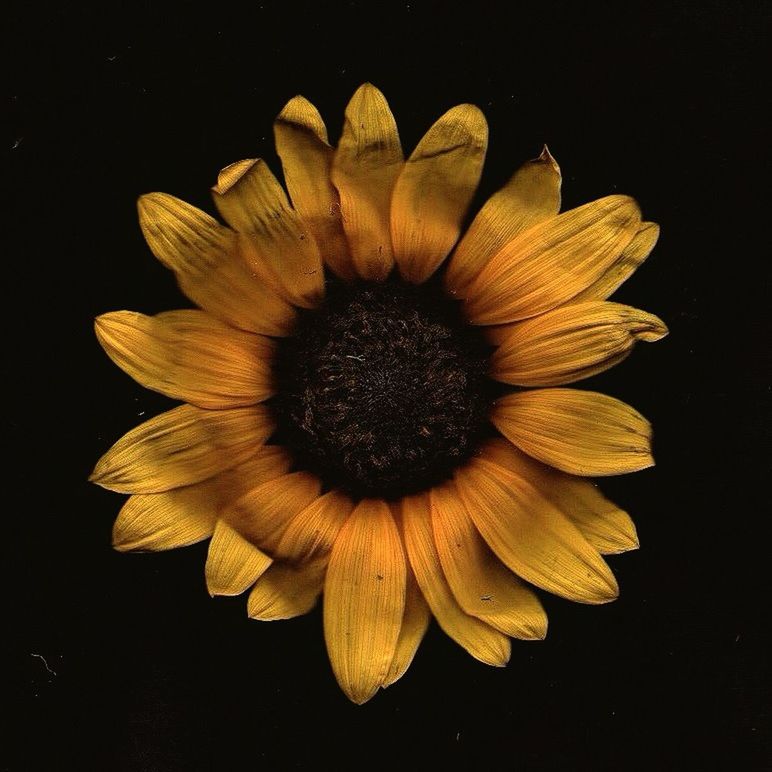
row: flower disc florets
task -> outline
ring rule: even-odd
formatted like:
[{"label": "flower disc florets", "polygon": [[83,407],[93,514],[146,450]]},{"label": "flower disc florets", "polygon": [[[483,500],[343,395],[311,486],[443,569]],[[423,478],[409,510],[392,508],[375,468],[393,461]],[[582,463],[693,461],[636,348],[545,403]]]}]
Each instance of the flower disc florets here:
[{"label": "flower disc florets", "polygon": [[278,386],[274,404],[283,438],[304,464],[321,475],[326,482],[365,496],[396,497],[425,488],[444,478],[473,451],[486,426],[490,397],[487,374],[489,348],[478,331],[465,325],[456,304],[433,285],[414,286],[392,281],[329,285],[323,308],[303,315],[295,335],[281,342],[276,359]]}]

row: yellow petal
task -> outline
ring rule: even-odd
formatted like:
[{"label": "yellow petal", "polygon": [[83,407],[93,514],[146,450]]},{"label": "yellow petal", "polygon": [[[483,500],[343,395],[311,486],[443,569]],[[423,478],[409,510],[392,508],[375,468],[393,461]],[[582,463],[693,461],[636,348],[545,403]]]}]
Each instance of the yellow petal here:
[{"label": "yellow petal", "polygon": [[577,302],[589,300],[602,300],[608,298],[643,263],[655,246],[659,237],[660,228],[656,223],[648,222],[642,222],[632,240],[621,253],[616,261],[611,264],[601,276],[596,279],[593,283],[574,297],[572,301]]},{"label": "yellow petal", "polygon": [[460,495],[480,534],[505,565],[525,580],[550,592],[575,601],[595,604],[607,602],[617,597],[618,588],[613,575],[596,550],[589,545],[575,526],[553,505],[525,480],[503,468],[478,458],[457,472],[455,477]]},{"label": "yellow petal", "polygon": [[211,536],[220,510],[256,484],[277,477],[286,472],[290,464],[290,458],[283,449],[273,446],[266,446],[246,462],[199,483],[160,493],[133,495],[126,501],[113,527],[113,547],[119,551],[150,550],[164,550],[189,545]]},{"label": "yellow petal", "polygon": [[637,340],[653,342],[667,335],[667,328],[658,317],[628,306],[610,302],[592,301],[563,306],[536,317],[512,324],[500,336],[501,344],[491,357],[491,375],[497,380],[521,386],[551,386],[565,384],[589,377],[613,366],[630,354]]},{"label": "yellow petal", "polygon": [[634,199],[615,194],[564,213],[526,231],[505,245],[483,268],[468,290],[465,309],[469,319],[476,324],[497,324],[519,320],[543,313],[569,300],[599,279],[618,258],[638,230],[640,219],[639,209]]},{"label": "yellow petal", "polygon": [[207,539],[213,532],[217,515],[211,508],[195,509],[175,506],[180,498],[184,500],[186,488],[180,488],[166,493],[131,496],[123,506],[113,526],[113,546],[117,551],[166,550],[185,546]]},{"label": "yellow petal", "polygon": [[333,161],[332,180],[339,193],[343,222],[356,273],[363,279],[384,280],[393,267],[394,259],[390,231],[390,205],[393,188],[403,165],[403,156],[395,121],[382,93],[370,84],[364,84],[354,94],[346,109],[344,127]]},{"label": "yellow petal", "polygon": [[95,328],[98,340],[112,360],[140,384],[175,399],[179,399],[204,408],[218,409],[251,405],[272,396],[273,388],[270,366],[274,345],[270,339],[232,328],[204,312],[195,310],[181,310],[163,313],[153,317],[134,312],[122,311],[105,314],[96,319]]},{"label": "yellow petal", "polygon": [[296,305],[308,308],[317,306],[324,293],[324,277],[320,253],[315,240],[298,215],[291,207],[284,191],[265,163],[259,159],[249,159],[229,166],[220,173],[217,184],[212,190],[214,201],[219,211],[228,224],[245,236],[250,249],[247,253],[248,263],[262,274],[266,268],[276,281],[275,286],[287,300]]},{"label": "yellow petal", "polygon": [[258,579],[249,596],[247,609],[250,618],[261,621],[272,621],[297,617],[312,610],[323,588],[327,559],[323,558],[296,565],[280,562],[276,562]]},{"label": "yellow petal", "polygon": [[222,516],[225,520],[248,540],[266,550],[273,552],[278,544],[285,529],[296,516],[318,498],[321,487],[320,479],[307,472],[295,472],[282,476],[253,488],[228,508]]},{"label": "yellow petal", "polygon": [[242,462],[255,453],[273,431],[273,420],[267,408],[260,406],[211,411],[188,405],[182,405],[147,421],[124,435],[98,462],[90,479],[104,488],[125,493],[156,493],[199,482]]},{"label": "yellow petal", "polygon": [[260,276],[247,263],[243,256],[243,247],[236,233],[222,226],[210,216],[183,201],[163,193],[150,193],[139,198],[138,205],[140,225],[148,244],[155,255],[164,265],[175,272],[181,289],[193,302],[223,321],[245,330],[272,335],[288,335],[294,326],[295,313],[291,306]]},{"label": "yellow petal", "polygon": [[466,613],[479,618],[507,635],[522,639],[544,639],[547,631],[547,617],[537,597],[494,555],[481,538],[454,485],[450,482],[431,490],[432,522],[438,555],[447,581],[458,603]]},{"label": "yellow petal", "polygon": [[391,232],[396,262],[403,279],[418,284],[429,278],[449,253],[459,236],[463,219],[479,182],[487,146],[488,129],[484,116],[476,106],[465,104],[450,109],[430,128],[405,164],[394,188],[391,205]]},{"label": "yellow petal", "polygon": [[428,627],[430,620],[430,613],[429,608],[418,586],[412,570],[408,567],[407,574],[405,605],[401,627],[393,659],[383,684],[383,688],[390,686],[403,676],[411,664]]},{"label": "yellow petal", "polygon": [[603,496],[598,487],[588,480],[566,474],[539,462],[519,450],[506,440],[496,439],[488,442],[480,451],[481,457],[512,471],[532,484],[566,516],[570,519],[590,544],[602,554],[614,554],[636,549],[639,545],[636,529],[629,515]]},{"label": "yellow petal", "polygon": [[277,152],[281,159],[287,188],[294,207],[315,238],[325,263],[340,277],[351,280],[355,276],[343,227],[339,196],[331,181],[333,150],[328,141],[326,128],[317,109],[303,97],[297,96],[290,100],[278,116],[274,125],[274,133]]},{"label": "yellow petal", "polygon": [[519,448],[534,457],[565,472],[585,476],[598,476],[620,474],[641,470],[654,464],[651,454],[651,428],[649,422],[638,412],[621,401],[600,393],[570,389],[542,389],[512,394],[497,400],[491,414],[491,420],[503,435]]},{"label": "yellow petal", "polygon": [[453,595],[443,573],[432,530],[429,494],[424,493],[402,499],[402,524],[408,557],[420,589],[438,623],[445,633],[460,645],[473,657],[489,665],[504,666],[509,660],[511,645],[507,637],[484,622],[464,612]]},{"label": "yellow petal", "polygon": [[331,550],[338,533],[353,509],[354,505],[350,498],[338,490],[332,490],[311,503],[290,521],[275,549],[275,555],[285,560],[303,562],[324,555]]},{"label": "yellow petal", "polygon": [[503,188],[491,197],[481,209],[460,242],[449,262],[445,276],[445,285],[450,293],[461,298],[466,296],[466,290],[489,260],[503,247],[521,233],[541,222],[557,215],[560,208],[561,173],[558,165],[545,146],[539,157],[523,165]]},{"label": "yellow petal", "polygon": [[358,504],[341,530],[331,552],[324,590],[324,626],[327,649],[336,679],[347,696],[355,703],[362,704],[371,698],[386,679],[394,656],[402,622],[406,590],[406,564],[398,531],[388,506],[384,501],[364,499]]},{"label": "yellow petal", "polygon": [[208,591],[212,596],[219,595],[233,596],[245,592],[268,569],[272,562],[271,558],[246,540],[223,521],[219,519],[209,546],[205,572]]}]

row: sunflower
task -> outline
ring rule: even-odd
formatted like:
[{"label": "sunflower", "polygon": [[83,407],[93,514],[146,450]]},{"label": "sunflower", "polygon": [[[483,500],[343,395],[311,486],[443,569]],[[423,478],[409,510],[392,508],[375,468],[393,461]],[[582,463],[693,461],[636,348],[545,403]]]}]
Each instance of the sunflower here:
[{"label": "sunflower", "polygon": [[668,332],[657,316],[606,300],[648,255],[659,236],[656,224],[643,222],[634,199],[615,194],[560,214],[560,169],[546,148],[485,203],[462,236],[462,224],[478,183],[487,146],[487,126],[480,109],[464,103],[441,116],[405,161],[393,115],[380,91],[365,83],[349,101],[339,144],[333,149],[318,111],[303,97],[292,98],[275,121],[275,138],[288,193],[262,160],[244,160],[223,170],[211,192],[224,224],[167,193],[144,194],[138,204],[140,225],[154,256],[175,273],[182,291],[198,308],[147,315],[122,310],[98,317],[95,333],[110,358],[140,384],[184,403],[128,432],[99,460],[91,480],[108,489],[130,495],[113,526],[117,550],[164,550],[210,539],[204,575],[211,596],[248,593],[248,615],[255,620],[287,619],[309,612],[323,593],[323,629],[332,669],[346,696],[361,704],[403,676],[433,616],[450,637],[484,664],[505,666],[512,639],[544,639],[548,622],[534,587],[582,603],[604,603],[618,596],[617,582],[601,556],[639,546],[631,518],[604,497],[587,477],[626,473],[652,466],[650,425],[637,411],[611,396],[565,387],[624,360],[638,340],[655,341]]}]

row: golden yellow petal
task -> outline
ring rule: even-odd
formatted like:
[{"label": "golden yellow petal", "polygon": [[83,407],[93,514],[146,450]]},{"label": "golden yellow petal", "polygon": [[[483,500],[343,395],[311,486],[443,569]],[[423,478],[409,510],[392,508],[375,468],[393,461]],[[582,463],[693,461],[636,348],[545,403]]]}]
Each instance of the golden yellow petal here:
[{"label": "golden yellow petal", "polygon": [[181,310],[162,313],[153,317],[134,312],[122,311],[105,314],[96,319],[95,328],[98,340],[112,360],[140,384],[175,399],[179,399],[204,408],[218,409],[251,405],[266,399],[273,394],[271,367],[274,345],[271,339],[232,328],[204,312],[195,310]]},{"label": "golden yellow petal", "polygon": [[655,246],[659,237],[660,228],[656,223],[648,222],[642,222],[632,240],[622,252],[616,261],[611,264],[604,273],[589,286],[574,296],[573,301],[578,302],[589,300],[603,300],[609,297],[643,263]]},{"label": "golden yellow petal", "polygon": [[350,498],[338,490],[332,490],[315,500],[293,518],[289,523],[274,551],[276,556],[285,560],[302,562],[324,555],[331,550],[338,533],[353,509],[354,505]]},{"label": "golden yellow petal", "polygon": [[275,121],[274,133],[277,152],[281,159],[285,181],[293,206],[312,233],[320,249],[324,262],[339,276],[345,279],[355,278],[347,241],[344,233],[339,196],[331,181],[333,150],[328,143],[327,131],[319,112],[310,102],[301,96],[296,96],[288,102]]},{"label": "golden yellow petal", "polygon": [[211,411],[188,405],[182,405],[147,421],[124,435],[98,462],[90,479],[104,488],[125,493],[157,493],[199,482],[242,462],[255,453],[273,431],[273,420],[267,408],[260,406]]},{"label": "golden yellow petal", "polygon": [[384,680],[383,688],[389,687],[403,676],[411,664],[428,627],[431,617],[429,608],[417,583],[413,573],[408,565],[405,604],[401,627],[394,655],[388,672]]},{"label": "golden yellow petal", "polygon": [[575,526],[530,483],[505,469],[478,458],[456,473],[455,478],[460,495],[480,534],[505,565],[525,580],[552,593],[575,601],[594,604],[608,602],[618,596],[617,583],[608,567],[595,549],[590,546]]},{"label": "golden yellow petal", "polygon": [[341,530],[331,552],[324,590],[324,626],[327,649],[335,676],[344,692],[354,703],[361,704],[370,699],[385,681],[394,657],[402,622],[406,591],[406,564],[397,527],[387,504],[380,500],[363,499],[357,506]]},{"label": "golden yellow petal", "polygon": [[384,280],[393,267],[394,259],[390,230],[390,205],[393,188],[403,165],[403,156],[395,121],[383,94],[371,84],[364,84],[354,94],[346,109],[343,131],[333,159],[332,180],[339,193],[343,223],[357,276],[370,280]]},{"label": "golden yellow petal", "polygon": [[493,666],[505,666],[509,659],[511,650],[510,641],[506,636],[479,619],[464,612],[453,595],[445,578],[435,544],[432,528],[429,493],[422,493],[402,499],[402,523],[407,554],[417,582],[432,612],[443,631],[476,659]]},{"label": "golden yellow petal", "polygon": [[286,472],[290,465],[290,458],[286,451],[275,446],[265,446],[246,462],[199,483],[159,493],[134,495],[129,498],[120,512],[113,528],[113,546],[117,551],[162,550],[185,546],[212,536],[219,511],[256,484],[272,479]]},{"label": "golden yellow petal", "polygon": [[539,462],[516,448],[507,440],[499,438],[488,442],[480,449],[480,456],[517,474],[532,484],[566,516],[570,519],[590,544],[602,554],[614,554],[636,549],[639,545],[636,529],[629,515],[603,496],[598,487],[588,480],[566,474]]},{"label": "golden yellow petal", "polygon": [[320,479],[307,472],[294,472],[254,487],[224,511],[222,517],[249,541],[270,552],[275,550],[287,526],[298,514],[318,498],[321,487]]},{"label": "golden yellow petal", "polygon": [[218,520],[209,547],[205,570],[206,581],[208,590],[211,596],[220,595],[230,596],[242,594],[268,569],[272,562],[270,557],[248,542],[239,534],[222,520]]},{"label": "golden yellow petal", "polygon": [[510,241],[533,226],[558,214],[560,207],[561,174],[558,164],[545,147],[539,157],[523,165],[503,188],[491,197],[481,209],[460,242],[449,262],[445,275],[445,286],[450,293],[460,298],[466,297],[466,290],[489,260]]},{"label": "golden yellow petal", "polygon": [[487,147],[488,130],[485,118],[476,106],[465,104],[453,108],[443,115],[428,131],[405,164],[394,188],[391,205],[391,232],[395,258],[400,273],[407,281],[418,284],[429,278],[446,257],[459,237],[463,220],[479,181]]},{"label": "golden yellow petal", "polygon": [[324,276],[319,248],[310,231],[292,208],[283,189],[263,160],[249,159],[226,168],[220,173],[217,184],[212,189],[214,201],[223,218],[236,230],[243,234],[249,247],[246,253],[247,262],[261,274],[275,278],[275,287],[289,302],[308,309],[317,306],[324,294]]},{"label": "golden yellow petal", "polygon": [[651,455],[651,426],[645,418],[630,406],[616,399],[600,393],[570,389],[541,389],[512,394],[497,400],[491,414],[491,420],[503,435],[519,448],[534,457],[565,472],[585,476],[598,476],[619,474],[641,470],[655,464]]},{"label": "golden yellow petal", "polygon": [[653,342],[667,335],[667,328],[658,317],[626,305],[600,301],[591,301],[563,306],[539,316],[509,325],[500,335],[501,344],[491,357],[491,376],[500,381],[521,386],[552,386],[570,383],[589,377],[613,366],[630,354],[637,340]]},{"label": "golden yellow petal", "polygon": [[120,511],[113,527],[113,547],[119,551],[156,551],[172,549],[189,545],[206,539],[213,533],[217,515],[211,508],[206,507],[201,509],[185,507],[184,502],[186,487],[165,493],[132,495],[126,502]]},{"label": "golden yellow petal", "polygon": [[237,234],[222,226],[210,216],[183,201],[162,193],[150,193],[139,198],[138,205],[140,225],[151,250],[164,265],[174,271],[182,291],[195,303],[218,318],[240,329],[271,335],[288,335],[294,325],[295,313],[291,305],[279,296],[269,283],[249,266],[243,256],[243,247]]},{"label": "golden yellow petal", "polygon": [[312,610],[323,588],[327,561],[326,557],[297,565],[277,561],[258,579],[249,596],[247,608],[249,617],[261,621],[272,621],[293,618],[307,613]]},{"label": "golden yellow petal", "polygon": [[466,613],[479,618],[509,636],[531,640],[544,639],[547,631],[547,617],[538,598],[509,569],[504,566],[483,541],[463,503],[453,481],[431,490],[432,521],[436,547],[445,576],[458,603]]},{"label": "golden yellow petal", "polygon": [[599,279],[619,257],[636,233],[640,224],[640,212],[634,200],[626,196],[614,195],[595,201],[552,218],[522,233],[503,247],[483,268],[466,293],[465,310],[468,317],[475,324],[499,324],[524,319],[542,313],[566,302]]}]

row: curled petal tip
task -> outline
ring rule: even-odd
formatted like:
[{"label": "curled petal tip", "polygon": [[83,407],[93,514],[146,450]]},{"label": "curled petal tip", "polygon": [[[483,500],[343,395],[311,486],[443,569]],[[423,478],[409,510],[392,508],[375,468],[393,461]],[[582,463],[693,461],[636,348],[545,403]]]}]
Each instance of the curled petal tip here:
[{"label": "curled petal tip", "polygon": [[226,194],[236,183],[257,164],[260,163],[260,159],[246,159],[231,164],[222,169],[218,175],[217,183],[211,188],[215,194],[222,195]]}]

